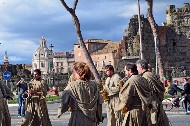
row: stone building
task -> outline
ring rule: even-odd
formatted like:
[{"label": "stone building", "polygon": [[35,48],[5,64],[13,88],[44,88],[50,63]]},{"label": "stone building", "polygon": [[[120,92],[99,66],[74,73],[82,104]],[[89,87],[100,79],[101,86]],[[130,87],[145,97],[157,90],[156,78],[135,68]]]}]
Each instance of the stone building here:
[{"label": "stone building", "polygon": [[52,68],[51,64],[53,61],[53,53],[51,48],[50,50],[47,46],[45,38],[42,35],[42,38],[40,40],[40,47],[37,48],[33,55],[32,62],[32,72],[35,69],[40,69],[43,75],[48,74],[48,72],[51,72]]},{"label": "stone building", "polygon": [[35,69],[40,69],[42,73],[42,75],[57,74],[57,73],[62,74],[69,73],[67,72],[71,71],[72,67],[74,63],[74,55],[72,53],[66,52],[56,52],[54,53],[52,49],[53,46],[51,45],[49,49],[47,46],[46,41],[44,37],[42,35],[42,38],[40,40],[40,45],[35,51],[33,55],[32,62],[32,67],[31,72]]},{"label": "stone building", "polygon": [[[190,29],[190,13],[189,15],[190,9],[190,5],[186,2],[182,8],[177,8],[176,9],[174,5],[167,6],[166,15],[166,22],[164,26],[158,26],[158,33],[160,41],[161,51],[161,55],[163,59],[164,66],[166,70],[168,76],[188,76],[190,73]],[[142,27],[142,51],[144,55],[145,60],[147,60],[154,68],[155,66],[155,47],[154,40],[152,32],[152,30],[148,21],[143,15],[141,15]],[[127,56],[138,56],[139,54],[139,43],[138,22],[138,17],[139,16],[135,15],[129,20],[129,25],[125,32],[124,36],[126,40],[126,45],[127,49],[126,50]],[[179,73],[178,74],[172,75],[173,73]]]},{"label": "stone building", "polygon": [[62,73],[64,74],[72,71],[73,66],[74,62],[74,54],[69,52],[56,52],[54,53],[53,62],[53,68],[55,73]]},{"label": "stone building", "polygon": [[[88,39],[84,41],[87,49],[91,56],[95,66],[96,67],[98,71],[102,71],[106,65],[110,64],[114,66],[115,69],[119,61],[122,57],[122,56],[126,55],[125,51],[126,49],[125,44],[125,40],[123,40],[120,42],[114,42],[109,40],[95,39]],[[82,49],[79,44],[74,44],[74,56],[75,62],[81,61],[86,62],[88,62],[87,61]]]}]

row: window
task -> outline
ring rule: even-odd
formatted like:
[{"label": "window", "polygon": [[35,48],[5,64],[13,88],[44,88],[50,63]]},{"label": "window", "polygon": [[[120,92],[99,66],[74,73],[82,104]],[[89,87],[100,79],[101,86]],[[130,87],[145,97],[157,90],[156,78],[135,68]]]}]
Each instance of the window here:
[{"label": "window", "polygon": [[34,68],[37,69],[37,65],[38,64],[34,63]]},{"label": "window", "polygon": [[111,65],[111,61],[109,61],[109,65]]},{"label": "window", "polygon": [[41,67],[45,67],[44,63],[41,62]]},{"label": "window", "polygon": [[97,62],[94,62],[94,66],[97,67]]},{"label": "window", "polygon": [[104,69],[105,65],[105,61],[102,61],[102,66]]}]

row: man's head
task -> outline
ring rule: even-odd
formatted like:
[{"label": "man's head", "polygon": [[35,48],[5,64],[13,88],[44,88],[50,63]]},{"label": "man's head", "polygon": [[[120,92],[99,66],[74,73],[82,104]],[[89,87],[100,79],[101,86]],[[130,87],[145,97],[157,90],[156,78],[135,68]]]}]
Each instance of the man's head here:
[{"label": "man's head", "polygon": [[124,68],[125,74],[125,76],[130,77],[132,75],[137,75],[138,74],[137,67],[135,64],[131,63],[127,63]]},{"label": "man's head", "polygon": [[34,77],[35,79],[39,79],[41,76],[41,71],[39,69],[35,69],[34,72]]},{"label": "man's head", "polygon": [[178,85],[178,81],[176,80],[174,80],[174,85]]},{"label": "man's head", "polygon": [[105,72],[106,76],[111,77],[114,73],[114,69],[112,65],[106,65],[105,68]]},{"label": "man's head", "polygon": [[189,81],[189,78],[183,78],[183,82],[186,83]]},{"label": "man's head", "polygon": [[139,74],[142,74],[143,72],[148,70],[148,63],[144,60],[138,60],[136,61],[137,69]]}]

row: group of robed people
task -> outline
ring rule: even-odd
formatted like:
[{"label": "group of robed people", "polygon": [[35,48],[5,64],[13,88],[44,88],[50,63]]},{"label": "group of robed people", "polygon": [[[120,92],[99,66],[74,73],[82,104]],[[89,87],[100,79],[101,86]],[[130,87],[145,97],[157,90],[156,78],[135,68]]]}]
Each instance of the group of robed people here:
[{"label": "group of robed people", "polygon": [[[162,104],[162,100],[164,99],[164,95],[165,89],[162,83],[153,73],[148,70],[148,63],[144,60],[138,60],[136,64],[132,63],[127,63],[124,68],[125,74],[125,79],[121,79],[119,75],[115,73],[112,65],[107,65],[104,71],[107,77],[104,84],[102,89],[107,93],[108,100],[105,101],[107,113],[107,126],[169,126],[170,124],[168,119],[163,109]],[[92,78],[92,73],[89,67],[86,63],[80,62],[76,62],[73,67],[73,72],[66,87],[63,92],[60,105],[58,109],[58,119],[65,112],[69,111],[71,113],[69,121],[68,126],[96,126],[102,122],[104,118],[102,115],[102,111],[103,97],[100,92],[98,85]],[[26,114],[23,119],[21,126],[52,126],[51,122],[49,118],[47,106],[45,100],[48,91],[48,87],[44,80],[40,77],[42,72],[37,68],[34,72],[34,78],[31,82],[31,86],[28,90],[29,95],[27,99],[26,108]]]},{"label": "group of robed people", "polygon": [[106,78],[105,83],[102,90],[107,93],[106,101],[101,94],[102,92],[99,91],[97,86],[98,84],[94,81],[92,81],[92,74],[87,64],[86,63],[78,62],[74,64],[73,73],[68,84],[63,93],[61,103],[59,107],[58,118],[65,112],[69,110],[71,113],[71,117],[69,121],[69,126],[95,126],[103,121],[102,113],[102,109],[103,99],[105,101],[107,113],[107,126],[167,126],[171,125],[164,110],[162,106],[162,100],[164,99],[164,95],[165,89],[163,83],[150,71],[148,63],[144,60],[137,60],[136,64],[132,63],[127,63],[124,68],[125,74],[125,78],[123,79],[117,74],[115,73],[112,65],[105,66],[105,70]]}]

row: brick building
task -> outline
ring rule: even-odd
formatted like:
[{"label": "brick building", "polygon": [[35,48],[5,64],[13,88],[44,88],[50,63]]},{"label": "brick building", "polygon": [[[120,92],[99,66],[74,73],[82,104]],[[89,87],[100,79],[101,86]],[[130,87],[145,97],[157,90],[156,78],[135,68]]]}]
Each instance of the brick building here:
[{"label": "brick building", "polygon": [[[125,50],[125,40],[123,40],[120,42],[114,42],[109,40],[95,39],[88,39],[84,41],[88,51],[89,52],[96,67],[98,71],[102,71],[102,70],[105,66],[106,65],[110,64],[114,66],[115,67],[117,66],[119,61],[122,57],[122,56],[126,55]],[[79,44],[74,44],[74,56],[75,62],[76,62],[80,61],[87,62],[86,57],[85,57],[82,49]]]}]

